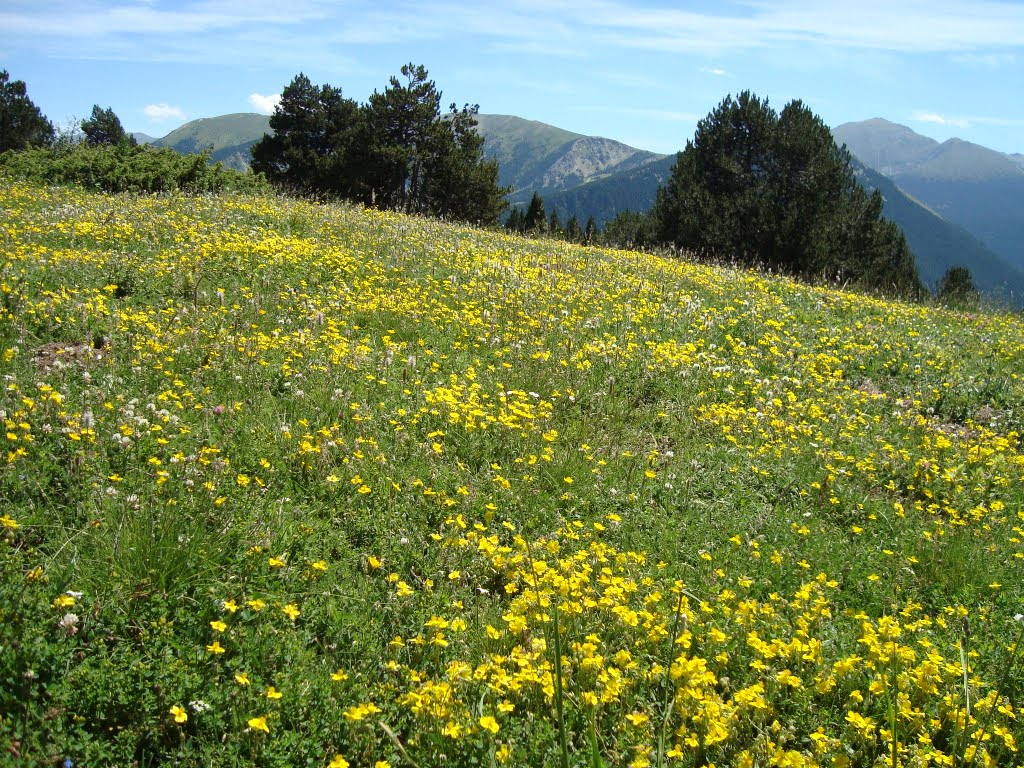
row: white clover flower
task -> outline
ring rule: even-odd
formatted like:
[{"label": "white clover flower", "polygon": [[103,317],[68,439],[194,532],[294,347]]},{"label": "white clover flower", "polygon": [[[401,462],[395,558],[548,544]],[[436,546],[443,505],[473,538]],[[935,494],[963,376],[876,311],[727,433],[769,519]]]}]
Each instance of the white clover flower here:
[{"label": "white clover flower", "polygon": [[71,636],[77,633],[79,629],[78,623],[79,621],[79,616],[72,613],[67,613],[62,617],[58,623],[58,627],[62,630],[66,636]]}]

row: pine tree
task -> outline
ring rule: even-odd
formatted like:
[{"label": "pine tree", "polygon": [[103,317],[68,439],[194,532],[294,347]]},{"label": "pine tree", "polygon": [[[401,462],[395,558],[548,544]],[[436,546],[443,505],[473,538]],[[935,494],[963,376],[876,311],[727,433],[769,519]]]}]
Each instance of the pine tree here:
[{"label": "pine tree", "polygon": [[949,268],[939,280],[936,290],[936,298],[938,302],[948,307],[963,309],[976,308],[980,301],[980,294],[975,284],[970,270],[962,266],[955,266]]},{"label": "pine tree", "polygon": [[596,240],[598,233],[597,225],[593,216],[589,216],[584,229],[583,240],[585,244],[589,245],[593,244]]},{"label": "pine tree", "polygon": [[517,206],[513,207],[505,223],[505,226],[509,231],[520,234],[524,231],[525,227],[524,222],[524,217],[522,209]]},{"label": "pine tree", "polygon": [[450,113],[442,117],[439,108],[441,95],[423,67],[408,63],[401,71],[406,83],[393,76],[383,93],[375,92],[364,106],[342,96],[341,88],[314,85],[301,72],[285,90],[269,124],[274,133],[266,135],[252,147],[253,171],[264,173],[272,183],[292,193],[341,197],[378,207],[444,217],[488,226],[497,224],[506,205],[507,189],[498,185],[498,161],[485,159],[482,138],[476,130],[478,107],[467,105],[460,110],[453,104]]},{"label": "pine tree", "polygon": [[460,110],[452,103],[449,114],[442,117],[440,111],[441,95],[424,67],[410,63],[402,67],[403,83],[396,77],[391,77],[389,87],[382,92],[372,94],[365,108],[368,142],[365,183],[372,188],[375,204],[386,208],[445,217],[487,225],[495,225],[507,204],[504,198],[509,190],[498,185],[498,166],[495,160],[488,161],[483,154],[483,137],[476,131],[478,107],[467,105]]},{"label": "pine tree", "polygon": [[760,265],[807,277],[836,277],[890,293],[917,295],[923,291],[910,250],[896,226],[881,218],[881,197],[868,194],[855,182],[849,152],[836,146],[827,126],[799,101],[790,102],[779,115],[758,97],[745,90],[734,99],[730,95],[699,124],[694,138],[679,155],[667,185],[659,190],[654,210],[657,238],[677,246],[750,265]]},{"label": "pine tree", "polygon": [[465,105],[461,111],[452,104],[448,115],[433,126],[437,133],[435,154],[427,159],[423,168],[425,178],[422,183],[423,211],[432,215],[488,226],[497,224],[501,214],[508,204],[504,197],[511,189],[498,186],[498,160],[486,160],[483,151],[484,138],[476,131],[478,105]]},{"label": "pine tree", "polygon": [[133,146],[137,143],[134,138],[126,133],[118,117],[111,108],[101,109],[98,105],[94,105],[90,118],[81,121],[80,126],[85,136],[85,141],[92,146],[114,146],[125,143]]},{"label": "pine tree", "polygon": [[547,225],[547,217],[543,200],[539,193],[534,192],[526,212],[524,219],[524,229],[527,233],[536,234],[543,234]]},{"label": "pine tree", "polygon": [[8,72],[0,69],[0,153],[10,150],[21,150],[34,146],[47,146],[52,142],[55,134],[53,125],[45,118],[40,110],[27,95],[27,85],[21,80],[10,81]]},{"label": "pine tree", "polygon": [[562,234],[562,229],[559,214],[557,209],[553,209],[550,215],[548,230],[549,234],[553,237],[560,237]]},{"label": "pine tree", "polygon": [[620,212],[610,221],[605,224],[603,232],[603,239],[606,244],[628,249],[643,249],[655,242],[654,223],[650,214],[626,210]]},{"label": "pine tree", "polygon": [[283,91],[281,99],[270,119],[271,134],[267,134],[251,148],[254,172],[265,174],[269,181],[290,192],[308,195],[326,194],[354,198],[363,190],[355,167],[357,158],[354,148],[362,146],[363,130],[360,111],[355,101],[343,97],[341,89],[328,85],[316,86],[301,72]]},{"label": "pine tree", "polygon": [[582,240],[582,231],[577,217],[574,213],[570,218],[566,226],[566,239],[571,242],[576,243],[580,243]]},{"label": "pine tree", "polygon": [[370,142],[369,184],[373,189],[377,204],[383,207],[410,212],[426,212],[426,203],[423,191],[426,165],[434,154],[439,152],[442,133],[438,129],[441,95],[424,67],[410,63],[401,67],[401,73],[406,79],[405,85],[396,77],[390,77],[390,86],[381,93],[375,92],[370,96],[366,111]]}]

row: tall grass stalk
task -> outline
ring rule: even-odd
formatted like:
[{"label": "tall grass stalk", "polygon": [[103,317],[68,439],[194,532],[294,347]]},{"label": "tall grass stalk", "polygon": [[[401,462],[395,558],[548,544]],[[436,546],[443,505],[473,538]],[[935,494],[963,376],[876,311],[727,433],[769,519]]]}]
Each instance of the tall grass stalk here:
[{"label": "tall grass stalk", "polygon": [[668,647],[665,663],[668,675],[664,687],[662,706],[662,718],[659,730],[656,766],[660,768],[664,764],[666,731],[674,703],[674,697],[670,704],[669,699],[669,694],[671,683],[671,677],[670,673],[674,648],[678,634],[680,620],[682,613],[683,598],[687,595],[686,591],[680,588],[674,615],[672,631],[669,638]]},{"label": "tall grass stalk", "polygon": [[890,657],[889,672],[890,677],[887,689],[886,704],[890,730],[891,746],[891,768],[898,768],[898,759],[899,745],[897,712],[899,692],[898,676],[896,660],[897,649],[895,639],[893,639]]},{"label": "tall grass stalk", "polygon": [[561,768],[568,768],[569,764],[568,744],[565,723],[563,692],[563,680],[561,658],[561,645],[558,603],[553,601],[554,643],[555,690],[556,713],[558,724]]}]

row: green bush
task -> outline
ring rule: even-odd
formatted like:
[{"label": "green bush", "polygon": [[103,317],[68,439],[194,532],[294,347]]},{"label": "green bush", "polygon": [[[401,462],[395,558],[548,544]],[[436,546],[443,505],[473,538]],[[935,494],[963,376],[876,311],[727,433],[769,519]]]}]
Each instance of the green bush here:
[{"label": "green bush", "polygon": [[123,142],[117,145],[92,146],[85,143],[49,148],[33,148],[18,152],[10,151],[0,155],[0,175],[55,184],[71,184],[94,190],[116,193],[128,192],[141,193],[173,192],[204,193],[223,191],[249,192],[268,189],[263,177],[226,168],[219,163],[210,164],[208,151],[197,155],[183,155],[172,149],[133,145]]}]

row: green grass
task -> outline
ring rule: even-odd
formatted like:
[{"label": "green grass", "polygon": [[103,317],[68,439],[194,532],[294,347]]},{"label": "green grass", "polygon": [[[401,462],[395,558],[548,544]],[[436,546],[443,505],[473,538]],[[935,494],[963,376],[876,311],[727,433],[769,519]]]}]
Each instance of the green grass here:
[{"label": "green grass", "polygon": [[643,255],[527,240],[371,211],[260,197],[113,197],[4,181],[0,313],[4,449],[0,457],[0,745],[13,765],[81,764],[350,765],[1010,765],[1018,762],[1022,593],[1024,334],[1018,317],[905,305],[759,275]]}]

